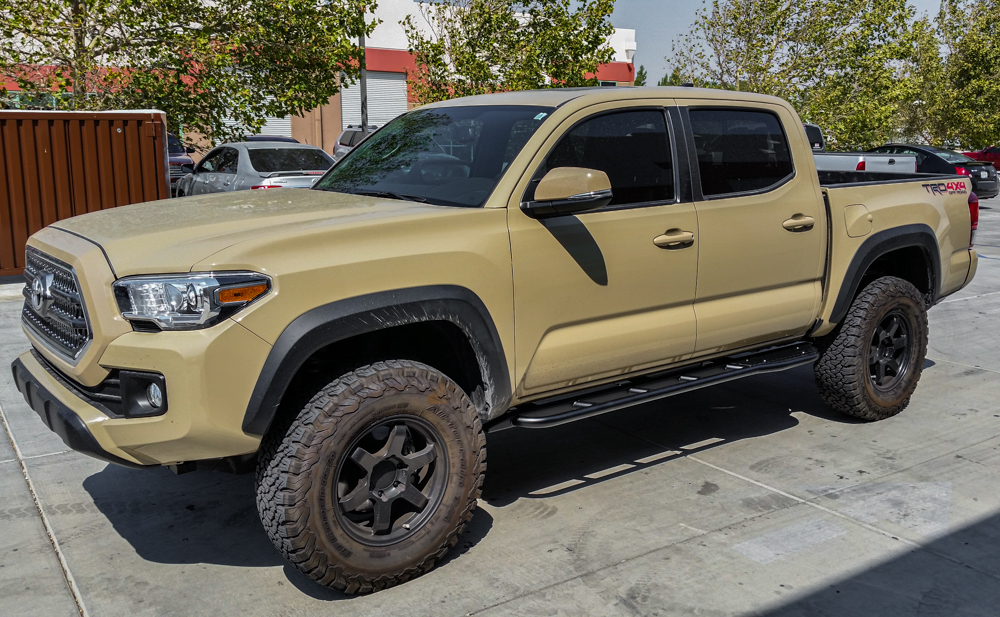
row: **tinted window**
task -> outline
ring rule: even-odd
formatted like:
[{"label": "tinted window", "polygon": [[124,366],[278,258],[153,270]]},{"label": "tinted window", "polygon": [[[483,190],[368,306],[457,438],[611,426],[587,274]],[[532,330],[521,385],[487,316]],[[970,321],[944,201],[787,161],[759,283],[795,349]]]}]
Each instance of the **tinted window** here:
[{"label": "tinted window", "polygon": [[333,161],[326,153],[318,149],[306,148],[250,148],[248,153],[252,167],[258,172],[265,173],[284,171],[305,171],[326,170],[332,165]]},{"label": "tinted window", "polygon": [[815,149],[822,149],[824,146],[824,139],[821,131],[819,127],[811,125],[806,125],[805,130],[806,134],[812,148]]},{"label": "tinted window", "polygon": [[169,154],[186,154],[185,148],[178,138],[172,134],[168,134],[168,150]]},{"label": "tinted window", "polygon": [[611,182],[613,197],[610,205],[674,200],[674,174],[668,136],[663,111],[641,110],[602,115],[588,120],[577,126],[561,139],[546,161],[545,171],[561,167],[576,167],[601,170],[607,174]]},{"label": "tinted window", "polygon": [[932,150],[939,156],[949,163],[965,163],[972,162],[974,160],[960,153],[948,150],[936,148]]},{"label": "tinted window", "polygon": [[697,152],[703,195],[708,196],[759,190],[774,186],[790,176],[793,171],[788,144],[778,118],[767,112],[736,110],[690,110],[690,118]]},{"label": "tinted window", "polygon": [[219,173],[235,174],[237,172],[239,156],[238,151],[232,148],[224,148],[217,162],[215,171]]},{"label": "tinted window", "polygon": [[424,201],[432,204],[477,207],[483,204],[527,139],[549,115],[551,108],[528,106],[499,106],[486,105],[445,107],[417,110],[403,115],[369,136],[352,150],[316,184],[315,189]]},{"label": "tinted window", "polygon": [[341,135],[339,139],[339,144],[345,146],[351,146],[351,141],[354,131],[344,131]]}]

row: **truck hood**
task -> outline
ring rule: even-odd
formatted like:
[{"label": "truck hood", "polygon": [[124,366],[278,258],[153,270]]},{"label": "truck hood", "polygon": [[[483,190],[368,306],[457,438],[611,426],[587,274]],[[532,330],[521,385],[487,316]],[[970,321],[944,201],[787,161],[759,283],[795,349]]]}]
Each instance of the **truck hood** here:
[{"label": "truck hood", "polygon": [[317,225],[346,224],[439,211],[442,207],[410,202],[304,189],[277,189],[177,198],[108,209],[60,221],[52,226],[90,240],[103,248],[117,276],[188,271],[195,264],[216,253],[242,241],[268,234],[288,232]]}]

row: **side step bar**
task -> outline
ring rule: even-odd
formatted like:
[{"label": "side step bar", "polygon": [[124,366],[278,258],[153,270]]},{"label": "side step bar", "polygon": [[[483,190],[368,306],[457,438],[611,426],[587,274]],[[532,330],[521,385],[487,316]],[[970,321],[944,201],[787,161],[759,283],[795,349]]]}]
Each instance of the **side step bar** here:
[{"label": "side step bar", "polygon": [[490,423],[486,428],[490,433],[512,427],[533,428],[548,428],[672,396],[678,394],[754,375],[781,371],[816,362],[820,354],[811,343],[801,342],[790,345],[737,355],[676,370],[663,371],[589,390],[585,393],[574,393],[560,397],[532,402],[510,409],[508,413]]}]

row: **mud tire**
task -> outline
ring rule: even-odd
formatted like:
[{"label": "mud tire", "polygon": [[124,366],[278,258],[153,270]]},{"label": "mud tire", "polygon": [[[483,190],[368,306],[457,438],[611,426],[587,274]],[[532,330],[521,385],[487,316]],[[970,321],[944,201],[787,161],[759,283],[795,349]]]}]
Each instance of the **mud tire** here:
[{"label": "mud tire", "polygon": [[[425,364],[403,360],[390,360],[362,367],[340,377],[316,393],[287,429],[272,431],[262,442],[256,476],[257,505],[262,523],[274,546],[294,567],[322,585],[348,593],[368,593],[391,587],[426,573],[453,546],[472,517],[480,495],[486,467],[485,438],[481,420],[470,398],[449,378]],[[342,514],[337,514],[337,466],[351,465],[345,454],[372,426],[393,421],[427,423],[443,437],[438,456],[446,458],[448,472],[439,500],[426,522],[396,543],[375,547],[363,543],[350,534]]]},{"label": "mud tire", "polygon": [[[926,354],[928,330],[928,322],[923,296],[911,283],[895,277],[885,276],[872,281],[858,294],[842,322],[822,350],[821,354],[814,367],[815,379],[825,402],[833,408],[856,418],[868,421],[882,420],[897,415],[906,407],[918,383]],[[906,368],[901,377],[888,388],[879,388],[875,383],[877,378],[870,375],[869,356],[876,331],[891,316],[899,316],[903,327],[908,328],[908,341],[905,353]]]}]

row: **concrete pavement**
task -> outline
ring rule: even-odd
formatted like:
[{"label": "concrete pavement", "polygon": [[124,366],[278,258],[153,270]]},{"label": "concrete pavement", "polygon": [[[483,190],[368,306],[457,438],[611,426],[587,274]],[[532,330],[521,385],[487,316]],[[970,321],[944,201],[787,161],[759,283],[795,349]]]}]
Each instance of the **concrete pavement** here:
[{"label": "concrete pavement", "polygon": [[[318,587],[285,564],[270,545],[256,517],[252,477],[202,471],[177,477],[166,470],[140,471],[114,467],[69,451],[21,400],[6,370],[0,371],[0,405],[79,595],[72,594],[9,443],[0,441],[0,615],[78,615],[78,602],[92,616],[147,615],[570,615],[995,615],[1000,593],[1000,329],[1000,206],[984,202],[978,242],[982,258],[975,284],[931,310],[931,340],[923,377],[909,408],[900,416],[874,424],[857,423],[824,407],[807,368],[744,380],[547,431],[505,431],[491,436],[484,502],[455,550],[431,573],[401,586],[369,596],[349,597]],[[18,327],[18,302],[0,302],[0,360],[5,366],[28,345]]]}]

